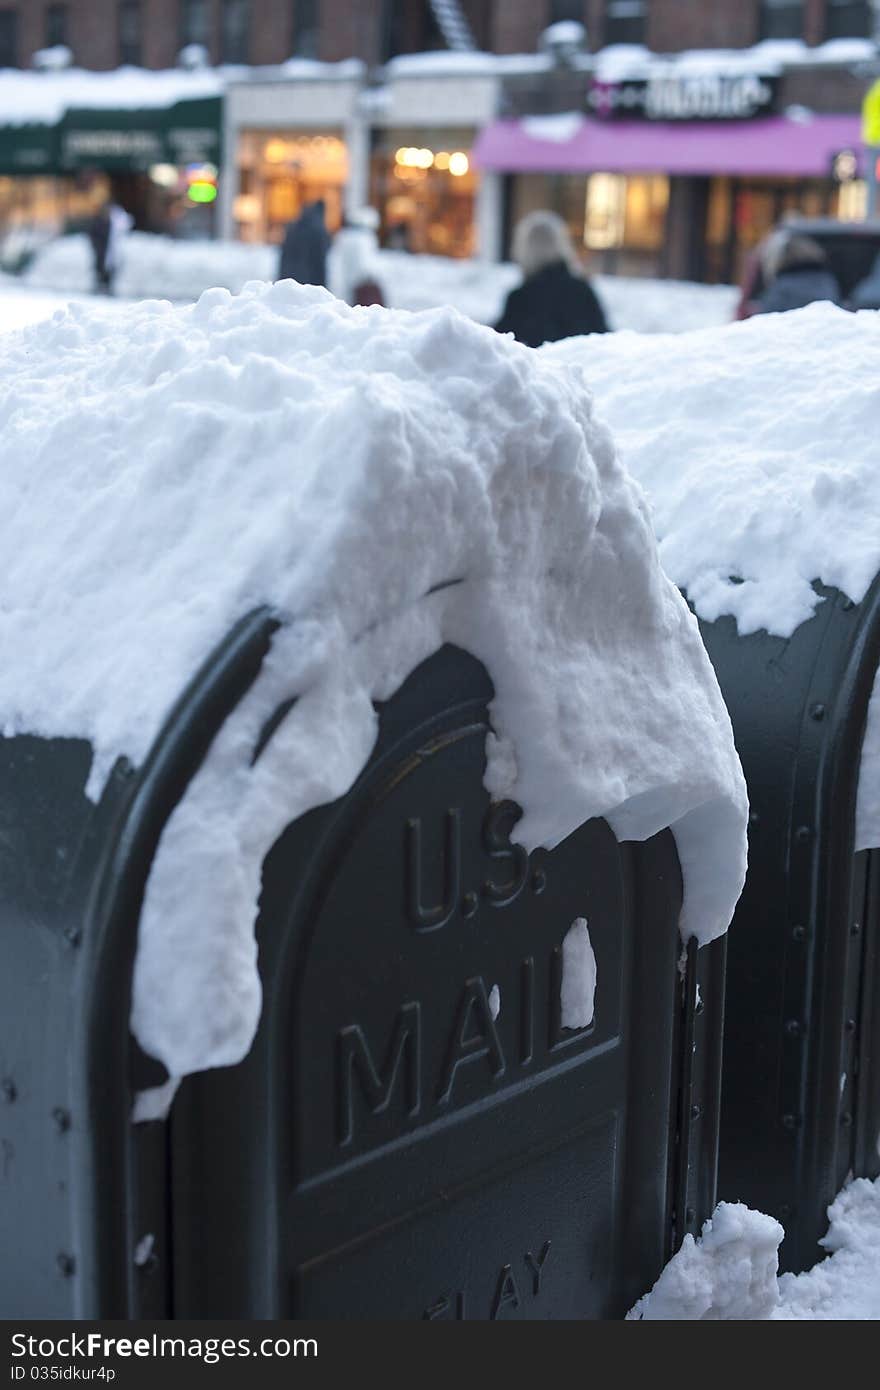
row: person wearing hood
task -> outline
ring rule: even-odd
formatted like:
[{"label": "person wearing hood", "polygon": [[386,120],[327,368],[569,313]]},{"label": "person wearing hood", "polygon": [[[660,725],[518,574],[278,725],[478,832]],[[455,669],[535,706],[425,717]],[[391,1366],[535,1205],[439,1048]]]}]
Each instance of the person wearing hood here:
[{"label": "person wearing hood", "polygon": [[783,237],[773,237],[769,239],[762,258],[763,277],[766,287],[757,300],[757,313],[783,312],[803,307],[817,301],[841,302],[841,289],[836,277],[829,268],[824,250],[814,239],[793,232]]},{"label": "person wearing hood", "polygon": [[880,253],[878,255],[869,274],[855,286],[850,301],[850,307],[854,310],[871,309],[876,310],[880,309]]},{"label": "person wearing hood", "polygon": [[377,230],[379,223],[379,214],[373,207],[364,207],[349,214],[334,238],[329,259],[330,280],[329,285],[333,293],[351,305],[385,304],[379,269],[379,252]]},{"label": "person wearing hood", "polygon": [[512,253],[524,276],[523,283],[509,294],[501,318],[494,326],[499,333],[512,333],[519,342],[532,347],[574,336],[607,332],[609,327],[601,304],[578,264],[566,224],[556,213],[540,210],[527,214],[518,224],[514,232]]},{"label": "person wearing hood", "polygon": [[325,202],[320,199],[306,206],[298,218],[288,225],[282,246],[279,265],[279,279],[293,279],[302,284],[327,286],[327,256],[330,244],[330,240],[325,223]]}]

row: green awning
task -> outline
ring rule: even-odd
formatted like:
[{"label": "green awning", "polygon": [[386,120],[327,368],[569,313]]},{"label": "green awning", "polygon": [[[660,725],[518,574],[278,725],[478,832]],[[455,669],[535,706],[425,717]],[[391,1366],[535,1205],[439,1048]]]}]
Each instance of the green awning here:
[{"label": "green awning", "polygon": [[218,97],[182,100],[162,112],[164,122],[165,160],[177,166],[210,163],[220,168],[222,154],[222,98]]},{"label": "green awning", "polygon": [[140,172],[159,162],[180,166],[209,163],[219,167],[222,153],[222,97],[184,99],[166,108],[69,108],[57,124],[0,125],[0,175],[50,175],[97,168],[108,172]]},{"label": "green awning", "polygon": [[180,165],[209,162],[219,166],[221,147],[222,98],[214,97],[179,101],[168,108],[132,109],[118,108],[96,109],[68,109],[59,125],[60,168],[65,171],[87,168],[98,168],[112,172],[142,171],[157,163]]},{"label": "green awning", "polygon": [[58,144],[57,127],[42,124],[0,126],[0,176],[53,174],[56,170],[58,159]]},{"label": "green awning", "polygon": [[164,153],[160,110],[69,108],[59,124],[59,165],[64,172],[92,168],[115,172],[138,172],[164,160]]}]

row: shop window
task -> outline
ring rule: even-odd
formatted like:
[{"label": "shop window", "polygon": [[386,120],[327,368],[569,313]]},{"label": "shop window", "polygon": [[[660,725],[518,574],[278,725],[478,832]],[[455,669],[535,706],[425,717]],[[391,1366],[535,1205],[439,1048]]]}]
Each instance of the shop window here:
[{"label": "shop window", "polygon": [[68,44],[68,4],[51,4],[46,7],[45,18],[45,43],[48,48]]},{"label": "shop window", "polygon": [[229,63],[248,63],[248,0],[222,0],[221,17],[221,61]]},{"label": "shop window", "polygon": [[773,39],[802,38],[804,30],[804,7],[803,0],[763,0],[760,9],[760,39]]},{"label": "shop window", "polygon": [[478,181],[469,152],[474,132],[469,129],[404,129],[387,130],[371,159],[371,202],[380,212],[380,234],[383,245],[390,248],[453,257],[465,257],[475,254],[475,203]]},{"label": "shop window", "polygon": [[180,19],[180,32],[182,45],[198,44],[208,48],[210,44],[210,17],[208,0],[181,0]]},{"label": "shop window", "polygon": [[308,203],[324,199],[326,225],[332,234],[341,224],[344,192],[349,172],[346,145],[338,132],[316,133],[280,129],[276,132],[242,131],[237,154],[239,185],[232,209],[239,238],[244,241],[280,243],[289,222],[298,216]]},{"label": "shop window", "polygon": [[7,8],[0,10],[0,68],[18,67],[18,11]]},{"label": "shop window", "polygon": [[621,43],[640,44],[644,43],[647,5],[646,0],[606,0],[603,37],[605,45]]},{"label": "shop window", "polygon": [[552,0],[550,12],[550,21],[553,23],[573,20],[583,23],[585,6],[582,0]]},{"label": "shop window", "polygon": [[590,250],[604,250],[622,245],[624,239],[626,204],[626,178],[620,175],[596,173],[590,177],[587,184],[583,238],[585,246]]},{"label": "shop window", "polygon": [[872,32],[872,6],[869,0],[826,0],[825,39],[856,37],[870,37]]},{"label": "shop window", "polygon": [[140,0],[121,0],[119,8],[119,62],[124,65],[140,66],[142,62],[142,48],[141,7]]},{"label": "shop window", "polygon": [[293,17],[293,39],[292,52],[296,56],[312,59],[318,58],[319,42],[319,0],[294,0]]}]

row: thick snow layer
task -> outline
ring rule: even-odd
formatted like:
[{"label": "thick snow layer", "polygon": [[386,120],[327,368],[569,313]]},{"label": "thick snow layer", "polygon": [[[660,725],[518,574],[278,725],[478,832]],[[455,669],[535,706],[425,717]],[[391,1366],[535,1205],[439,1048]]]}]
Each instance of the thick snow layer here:
[{"label": "thick snow layer", "polygon": [[593,1022],[595,993],[597,982],[597,966],[586,919],[578,918],[572,924],[562,941],[562,974],[560,990],[560,1019],[562,1027],[576,1029],[588,1027]]},{"label": "thick snow layer", "polygon": [[[273,278],[278,271],[277,247],[218,241],[183,241],[137,232],[127,238],[115,292],[125,299],[157,297],[193,301],[208,288],[225,287],[236,294],[249,280]],[[380,250],[374,268],[388,307],[416,310],[451,305],[480,323],[494,323],[500,318],[506,296],[522,279],[515,265]],[[735,287],[694,284],[687,282],[598,275],[593,279],[612,327],[643,332],[677,332],[729,322],[733,317],[738,294]],[[35,288],[84,293],[93,289],[92,253],[85,235],[57,238],[39,250],[22,281]],[[344,243],[337,241],[329,256],[330,288],[345,295]]]},{"label": "thick snow layer", "polygon": [[872,41],[866,37],[830,40],[818,45],[810,45],[799,39],[768,39],[746,48],[683,50],[674,54],[657,54],[640,45],[611,45],[600,51],[595,57],[595,76],[602,81],[617,81],[673,74],[677,76],[778,74],[789,68],[833,66],[870,62],[877,56]]},{"label": "thick snow layer", "polygon": [[0,71],[0,123],[10,125],[33,123],[55,124],[68,108],[116,109],[164,108],[184,99],[211,97],[222,94],[226,74],[242,73],[242,69],[211,69],[189,70],[182,68],[157,71],[133,67],[122,67],[105,73],[73,68],[59,71],[37,72],[7,68]]},{"label": "thick snow layer", "polygon": [[[346,791],[368,758],[377,732],[373,699],[387,699],[416,665],[448,640],[483,659],[495,683],[486,783],[492,796],[516,798],[525,809],[516,833],[525,846],[553,845],[591,816],[605,815],[620,838],[644,838],[671,824],[685,875],[682,933],[707,941],[727,927],[744,878],[746,797],[727,713],[692,615],[660,568],[642,495],[619,465],[608,429],[596,422],[580,376],[445,309],[417,315],[348,307],[322,290],[283,283],[250,286],[237,298],[213,289],[191,308],[153,302],[104,314],[73,308],[65,317],[0,336],[0,365],[5,387],[0,414],[0,532],[6,563],[0,611],[0,729],[89,739],[95,751],[88,792],[97,797],[115,757],[142,762],[170,706],[205,656],[243,613],[267,603],[284,619],[260,678],[220,733],[162,836],[143,910],[134,985],[133,1027],[145,1050],[163,1060],[172,1076],[238,1060],[249,1047],[260,1008],[253,926],[263,856],[287,822]],[[300,697],[253,768],[251,753],[268,714],[291,695]]]},{"label": "thick snow layer", "polygon": [[680,1249],[666,1266],[650,1292],[637,1302],[627,1315],[627,1320],[768,1320],[780,1302],[777,1282],[778,1248],[785,1232],[778,1222],[739,1203],[720,1203],[704,1225],[699,1239],[687,1234]]},{"label": "thick snow layer", "polygon": [[843,1189],[828,1209],[829,1231],[820,1242],[831,1254],[801,1275],[784,1274],[777,1279],[777,1252],[784,1233],[778,1222],[741,1204],[720,1203],[696,1240],[689,1234],[652,1289],[631,1309],[627,1320],[880,1320],[880,1180],[854,1179]]},{"label": "thick snow layer", "polygon": [[313,78],[355,80],[363,76],[364,66],[358,59],[329,64],[305,59],[291,59],[278,66],[252,68],[229,64],[214,68],[152,70],[130,66],[98,72],[76,68],[66,68],[39,72],[8,68],[0,70],[0,124],[57,123],[69,108],[102,109],[138,109],[165,108],[181,100],[219,96],[231,82],[289,79],[298,80]]},{"label": "thick snow layer", "polygon": [[[742,634],[762,629],[787,638],[821,601],[812,586],[817,579],[860,602],[880,568],[880,495],[876,444],[880,428],[880,313],[848,313],[826,303],[694,333],[649,338],[627,333],[574,339],[540,349],[549,360],[580,365],[596,397],[598,413],[610,423],[626,463],[647,491],[664,569],[687,593],[701,618],[733,614]],[[880,845],[880,685],[871,700],[863,750],[856,816],[856,848]]]},{"label": "thick snow layer", "polygon": [[787,637],[821,602],[811,585],[815,579],[837,587],[858,603],[880,567],[880,489],[877,485],[876,441],[880,420],[880,315],[871,311],[853,315],[826,303],[688,334],[646,337],[625,333],[569,340],[540,349],[548,360],[580,365],[595,395],[599,414],[610,423],[627,464],[648,493],[664,567],[706,620],[733,614],[742,634],[762,629]]}]

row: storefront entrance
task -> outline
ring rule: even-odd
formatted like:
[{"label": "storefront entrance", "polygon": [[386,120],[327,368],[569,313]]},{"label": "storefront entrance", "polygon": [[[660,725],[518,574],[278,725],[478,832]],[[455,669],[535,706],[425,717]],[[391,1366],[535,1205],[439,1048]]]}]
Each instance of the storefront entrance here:
[{"label": "storefront entrance", "polygon": [[348,176],[348,153],[340,130],[309,132],[286,129],[277,131],[261,130],[242,130],[237,149],[238,193],[234,200],[233,211],[236,235],[240,240],[256,243],[281,243],[288,223],[296,218],[307,204],[320,199],[324,200],[326,225],[332,233],[341,225],[343,213],[343,195]]},{"label": "storefront entrance", "polygon": [[422,253],[465,258],[476,253],[475,202],[478,184],[470,153],[474,135],[473,129],[397,129],[377,131],[370,166],[370,201],[380,212],[380,240],[386,246]]}]

